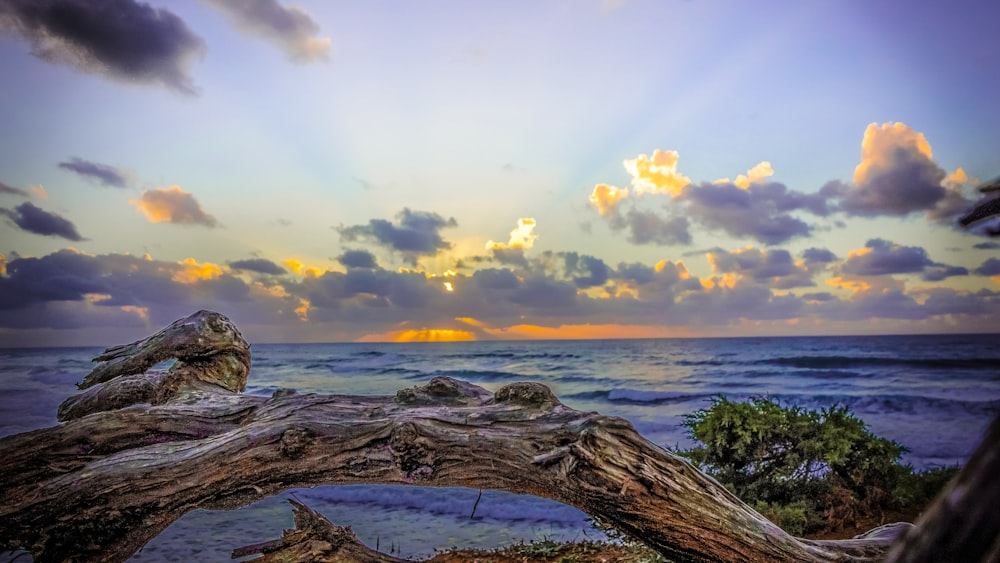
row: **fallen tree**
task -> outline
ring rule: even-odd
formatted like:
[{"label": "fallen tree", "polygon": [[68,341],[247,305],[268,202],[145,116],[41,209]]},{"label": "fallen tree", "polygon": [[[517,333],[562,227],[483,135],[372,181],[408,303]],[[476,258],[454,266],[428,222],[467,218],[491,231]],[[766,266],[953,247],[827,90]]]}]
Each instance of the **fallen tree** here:
[{"label": "fallen tree", "polygon": [[[302,394],[282,388],[269,397],[242,395],[250,365],[250,348],[234,325],[217,312],[199,311],[146,339],[110,349],[96,359],[101,362],[79,386],[86,391],[67,400],[59,409],[61,425],[0,439],[0,550],[26,549],[39,561],[123,561],[183,514],[194,509],[235,509],[290,488],[332,484],[407,484],[495,489],[550,498],[576,507],[678,561],[876,561],[884,559],[894,538],[907,530],[910,524],[889,524],[850,540],[822,541],[791,537],[686,461],[643,439],[626,420],[567,408],[544,385],[526,382],[507,385],[494,392],[444,376],[388,396]],[[310,553],[313,560],[394,560],[368,549],[302,505],[295,508],[300,529],[287,532],[285,538],[242,548],[244,553]],[[149,369],[169,357],[177,360],[166,372]]]}]

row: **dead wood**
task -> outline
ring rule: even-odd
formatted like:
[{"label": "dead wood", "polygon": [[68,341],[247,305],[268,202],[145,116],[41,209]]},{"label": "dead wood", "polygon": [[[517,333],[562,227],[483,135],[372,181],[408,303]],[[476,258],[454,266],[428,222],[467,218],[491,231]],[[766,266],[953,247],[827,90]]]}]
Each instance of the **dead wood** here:
[{"label": "dead wood", "polygon": [[[97,360],[114,362],[83,381],[93,388],[67,401],[62,425],[0,439],[0,549],[27,549],[40,561],[123,561],[183,514],[196,508],[232,510],[291,488],[331,484],[408,484],[496,489],[550,498],[576,507],[642,541],[674,561],[882,561],[892,541],[908,524],[887,527],[848,541],[814,541],[791,537],[690,464],[641,437],[627,420],[566,408],[544,384],[514,383],[492,392],[445,376],[390,396],[320,395],[281,390],[268,397],[241,395],[249,365],[249,348],[228,318],[203,310],[142,341],[109,350]],[[289,548],[327,551],[352,542],[337,540],[315,514],[299,506],[296,516],[312,533],[257,545],[264,554]],[[170,356],[179,359],[166,373],[137,373]],[[160,349],[180,341],[181,352]]]}]

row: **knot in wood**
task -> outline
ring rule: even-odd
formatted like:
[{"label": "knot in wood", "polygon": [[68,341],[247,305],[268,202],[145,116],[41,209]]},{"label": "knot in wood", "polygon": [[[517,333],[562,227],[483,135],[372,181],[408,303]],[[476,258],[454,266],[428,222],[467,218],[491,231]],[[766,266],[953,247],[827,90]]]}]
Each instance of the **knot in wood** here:
[{"label": "knot in wood", "polygon": [[489,397],[489,392],[478,386],[446,376],[436,376],[426,384],[416,386],[412,388],[399,390],[394,399],[397,404],[412,405],[444,405],[451,406],[478,405],[487,401]]},{"label": "knot in wood", "polygon": [[561,404],[548,386],[534,382],[518,382],[499,388],[493,397],[496,403],[507,403],[543,409],[548,409]]},{"label": "knot in wood", "polygon": [[420,432],[414,423],[404,422],[393,431],[390,444],[393,454],[400,469],[408,474],[432,463],[433,457],[428,450],[424,441],[420,439]]},{"label": "knot in wood", "polygon": [[300,428],[291,428],[283,432],[280,441],[280,451],[285,457],[294,458],[300,457],[306,448],[312,440],[312,435],[310,431]]}]

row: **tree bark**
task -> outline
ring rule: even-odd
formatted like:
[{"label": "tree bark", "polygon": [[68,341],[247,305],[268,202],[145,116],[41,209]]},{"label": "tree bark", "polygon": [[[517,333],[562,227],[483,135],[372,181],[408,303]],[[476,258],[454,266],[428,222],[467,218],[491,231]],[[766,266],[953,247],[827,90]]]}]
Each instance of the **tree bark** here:
[{"label": "tree bark", "polygon": [[[319,395],[279,389],[270,397],[241,395],[249,365],[249,347],[226,317],[203,310],[143,341],[111,350],[97,359],[129,367],[110,377],[106,365],[99,376],[84,379],[97,387],[65,402],[64,424],[0,439],[0,549],[27,549],[40,561],[123,561],[183,514],[196,508],[233,510],[290,488],[332,484],[406,484],[497,489],[550,498],[573,506],[612,525],[675,561],[882,561],[892,541],[909,524],[890,525],[851,540],[815,541],[791,537],[687,462],[641,437],[627,420],[566,408],[544,384],[514,383],[492,392],[445,376],[389,396]],[[138,374],[134,369],[148,369],[171,342],[182,342],[183,357],[166,373]],[[269,541],[273,551],[285,548]]]}]

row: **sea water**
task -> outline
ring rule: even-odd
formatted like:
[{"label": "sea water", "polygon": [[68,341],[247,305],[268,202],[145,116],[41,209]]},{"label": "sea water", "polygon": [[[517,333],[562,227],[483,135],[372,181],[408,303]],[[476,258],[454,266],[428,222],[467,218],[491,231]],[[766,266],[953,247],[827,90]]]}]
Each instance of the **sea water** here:
[{"label": "sea water", "polygon": [[[366,344],[254,345],[247,393],[269,396],[276,388],[295,388],[302,392],[389,395],[441,375],[466,380],[491,390],[515,381],[536,381],[549,386],[568,407],[625,417],[650,441],[670,449],[691,446],[682,423],[684,415],[709,406],[712,396],[723,395],[735,400],[764,395],[811,409],[840,404],[849,408],[877,435],[897,441],[909,449],[902,459],[919,469],[960,464],[968,458],[1000,405],[1000,335],[924,335],[912,336],[816,337]],[[278,537],[292,525],[291,506],[284,500],[293,495],[336,523],[350,526],[364,542],[403,557],[430,557],[438,547],[489,547],[539,539],[574,540],[600,537],[580,511],[545,499],[486,491],[470,519],[478,489],[351,485],[292,490],[236,511],[193,511],[169,527],[133,557],[133,561],[227,561],[233,548]],[[99,348],[62,348],[54,349],[0,349],[0,437],[57,424],[55,410],[90,369]]]}]

